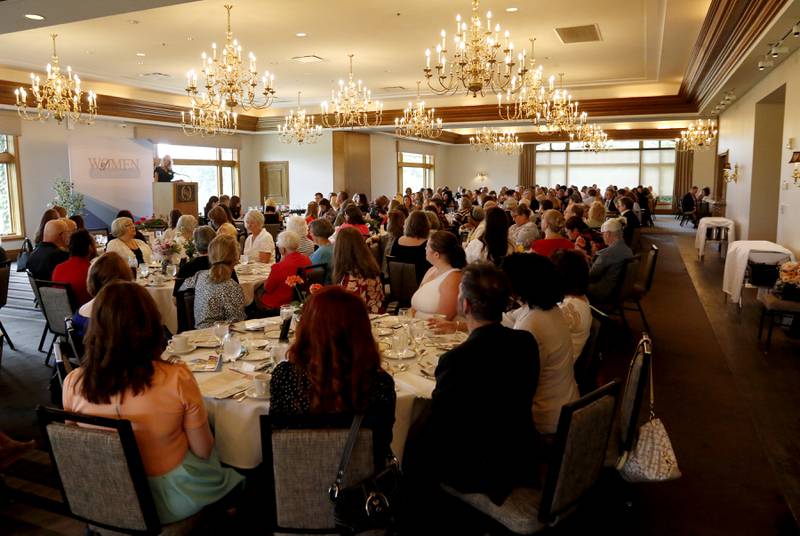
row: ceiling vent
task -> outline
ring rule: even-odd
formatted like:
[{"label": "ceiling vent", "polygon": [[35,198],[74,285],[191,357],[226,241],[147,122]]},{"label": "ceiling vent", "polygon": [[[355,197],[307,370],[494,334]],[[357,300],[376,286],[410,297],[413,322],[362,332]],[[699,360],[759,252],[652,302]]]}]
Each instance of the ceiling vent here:
[{"label": "ceiling vent", "polygon": [[145,73],[140,73],[138,77],[145,78],[151,80],[164,80],[172,78],[170,75],[165,73],[159,72],[147,72]]},{"label": "ceiling vent", "polygon": [[388,86],[380,88],[381,91],[388,92],[399,92],[404,91],[407,89],[403,86]]},{"label": "ceiling vent", "polygon": [[555,31],[563,44],[570,44],[588,42],[595,42],[602,41],[602,39],[598,24],[587,25],[555,28]]},{"label": "ceiling vent", "polygon": [[292,57],[291,60],[306,64],[311,63],[317,63],[322,62],[325,60],[319,56],[313,55],[307,55],[305,56],[300,56]]}]

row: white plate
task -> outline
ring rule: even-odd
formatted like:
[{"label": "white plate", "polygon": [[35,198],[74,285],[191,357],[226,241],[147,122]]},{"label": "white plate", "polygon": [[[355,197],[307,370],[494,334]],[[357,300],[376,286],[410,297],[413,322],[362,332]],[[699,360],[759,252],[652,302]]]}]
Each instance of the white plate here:
[{"label": "white plate", "polygon": [[191,353],[197,349],[197,345],[188,342],[188,346],[185,350],[180,352],[168,345],[165,352],[175,355],[183,355]]},{"label": "white plate", "polygon": [[245,393],[245,395],[249,398],[255,399],[258,400],[269,400],[271,395],[267,394],[266,394],[262,396],[257,395],[255,389],[253,388],[249,388]]},{"label": "white plate", "polygon": [[243,361],[262,361],[271,360],[272,358],[269,352],[261,350],[253,351],[247,353],[239,359]]},{"label": "white plate", "polygon": [[266,347],[269,343],[267,339],[261,339],[256,338],[252,339],[248,339],[248,343],[251,347],[258,348],[262,348]]},{"label": "white plate", "polygon": [[416,354],[412,349],[407,348],[399,352],[396,352],[392,350],[388,350],[384,352],[384,356],[389,359],[396,359],[400,360],[413,358]]},{"label": "white plate", "polygon": [[195,345],[199,348],[206,348],[210,349],[219,347],[219,343],[215,340],[199,340],[194,342]]},{"label": "white plate", "polygon": [[266,331],[264,335],[267,339],[272,340],[278,340],[280,336],[280,329],[271,329],[267,331]]}]

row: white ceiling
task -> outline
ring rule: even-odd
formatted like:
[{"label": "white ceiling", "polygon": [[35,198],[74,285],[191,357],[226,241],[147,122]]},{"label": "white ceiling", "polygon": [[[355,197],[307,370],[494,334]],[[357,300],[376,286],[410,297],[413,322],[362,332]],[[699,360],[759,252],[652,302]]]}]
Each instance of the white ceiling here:
[{"label": "white ceiling", "polygon": [[[313,109],[328,95],[332,86],[347,74],[347,53],[355,53],[355,76],[365,81],[376,97],[387,101],[387,107],[402,107],[402,101],[415,94],[415,81],[422,79],[425,47],[433,48],[443,27],[451,34],[457,12],[466,18],[470,9],[470,0],[233,0],[232,22],[234,36],[258,57],[258,69],[276,72],[277,108],[295,105],[297,91],[303,91],[303,103]],[[490,8],[503,29],[508,29],[518,49],[528,45],[528,37],[536,37],[536,55],[548,74],[566,73],[565,82],[579,98],[593,98],[675,94],[711,0],[561,0],[547,3],[528,0],[484,0],[479,7],[482,15]],[[42,27],[60,17],[58,10],[72,9],[78,2],[33,0],[50,6],[54,13],[42,12],[49,19],[38,23],[22,19],[13,25],[32,29],[0,35],[0,65],[16,69],[41,71],[49,58],[49,33],[58,32],[59,55],[85,80],[85,87],[91,89],[91,80],[181,95],[187,70],[199,67],[200,53],[215,41],[221,47],[224,41],[225,19],[224,0],[204,0]],[[598,23],[603,42],[563,45],[553,28]],[[496,103],[490,96],[477,100],[460,95],[446,99],[427,98],[437,106]],[[19,16],[19,1],[0,2],[0,21]],[[115,7],[122,12],[137,2],[114,0],[92,0],[91,4]],[[313,53],[326,59],[322,64],[300,64],[289,58]],[[155,80],[142,75],[161,72],[169,77]],[[507,13],[505,7],[518,7],[518,13]],[[296,32],[307,32],[308,37],[296,38]],[[400,86],[405,90],[380,88]],[[167,3],[150,0],[144,4]],[[275,109],[266,115],[283,113]]]}]

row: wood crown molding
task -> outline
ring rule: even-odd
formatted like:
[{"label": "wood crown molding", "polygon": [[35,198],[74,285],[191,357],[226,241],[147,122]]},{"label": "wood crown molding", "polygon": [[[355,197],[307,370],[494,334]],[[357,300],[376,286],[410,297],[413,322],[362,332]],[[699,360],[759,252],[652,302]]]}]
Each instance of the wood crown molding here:
[{"label": "wood crown molding", "polygon": [[790,0],[713,0],[703,24],[697,41],[694,46],[678,95],[682,99],[698,105],[720,88],[724,79],[762,32],[767,29],[776,16]]},{"label": "wood crown molding", "polygon": [[[641,128],[643,129],[625,129],[605,130],[610,140],[628,140],[651,139],[672,139],[680,137],[681,128],[663,129]],[[569,141],[568,136],[562,135],[545,135],[534,132],[522,132],[517,134],[518,140],[525,143],[538,143],[561,142]],[[446,142],[456,144],[468,144],[470,135],[461,135],[448,131],[444,131],[442,138],[446,132],[449,137]],[[445,141],[440,139],[436,141]]]}]

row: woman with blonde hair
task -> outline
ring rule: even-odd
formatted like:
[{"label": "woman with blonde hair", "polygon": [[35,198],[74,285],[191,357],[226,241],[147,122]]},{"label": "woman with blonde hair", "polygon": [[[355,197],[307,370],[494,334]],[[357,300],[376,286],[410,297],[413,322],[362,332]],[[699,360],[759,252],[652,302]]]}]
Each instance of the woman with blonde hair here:
[{"label": "woman with blonde hair", "polygon": [[288,218],[286,222],[286,230],[294,232],[300,239],[297,251],[298,252],[309,257],[314,251],[314,242],[308,238],[308,225],[305,218],[299,215],[293,215]]},{"label": "woman with blonde hair", "polygon": [[562,232],[565,226],[565,220],[560,211],[553,209],[549,209],[542,214],[541,227],[546,238],[537,240],[533,244],[532,251],[549,258],[556,251],[561,249],[574,250],[574,244],[568,239],[562,236]]},{"label": "woman with blonde hair", "polygon": [[228,222],[222,224],[217,231],[217,235],[227,235],[232,237],[237,240],[238,236],[238,232],[235,226]]},{"label": "woman with blonde hair", "polygon": [[237,322],[245,319],[244,302],[244,296],[241,286],[231,279],[232,274],[239,257],[239,251],[238,244],[233,237],[223,234],[219,234],[211,242],[208,249],[208,254],[210,269],[200,271],[185,281],[180,290],[194,289],[195,293],[194,307],[195,327],[199,329],[213,326],[217,322]]},{"label": "woman with blonde hair", "polygon": [[590,229],[599,229],[605,221],[606,211],[604,204],[599,201],[594,201],[589,208],[588,215],[587,224]]},{"label": "woman with blonde hair", "polygon": [[384,292],[380,274],[380,268],[361,235],[357,229],[351,227],[340,230],[334,246],[333,261],[334,270],[333,282],[339,284],[347,290],[361,296],[366,304],[369,313],[381,313],[383,309]]}]

